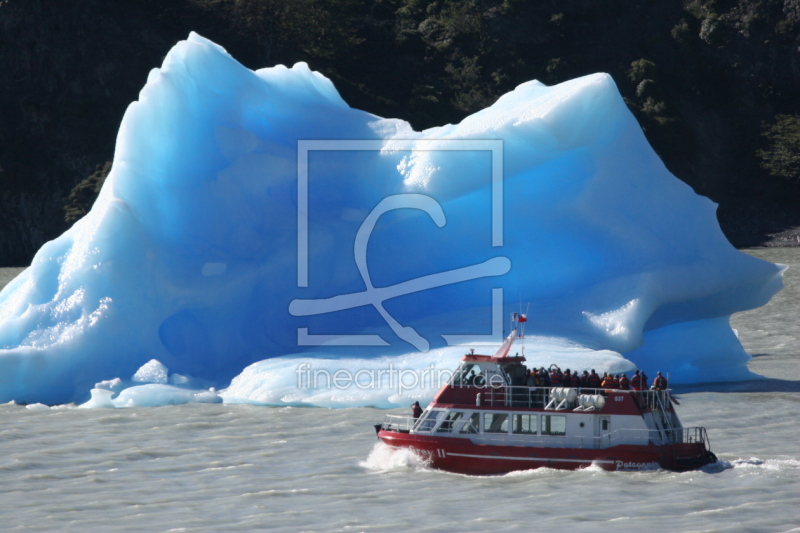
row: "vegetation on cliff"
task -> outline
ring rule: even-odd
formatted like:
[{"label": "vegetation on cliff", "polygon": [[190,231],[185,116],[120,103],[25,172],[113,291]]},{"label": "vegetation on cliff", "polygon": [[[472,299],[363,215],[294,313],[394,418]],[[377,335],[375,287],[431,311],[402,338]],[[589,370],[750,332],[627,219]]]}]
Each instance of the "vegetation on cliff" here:
[{"label": "vegetation on cliff", "polygon": [[217,42],[251,69],[303,60],[332,79],[348,104],[380,115],[407,119],[418,129],[457,121],[489,104],[520,83],[535,78],[550,84],[593,72],[609,72],[667,168],[699,192],[719,203],[720,225],[735,245],[763,244],[770,235],[800,224],[797,159],[800,112],[800,0],[553,0],[546,2],[519,0],[115,0],[0,0],[0,179],[0,265],[26,264],[42,243],[58,235],[88,207],[101,177],[93,174],[96,166],[112,159],[116,129],[126,106],[135,99],[150,69],[159,65],[168,48],[193,30]]}]

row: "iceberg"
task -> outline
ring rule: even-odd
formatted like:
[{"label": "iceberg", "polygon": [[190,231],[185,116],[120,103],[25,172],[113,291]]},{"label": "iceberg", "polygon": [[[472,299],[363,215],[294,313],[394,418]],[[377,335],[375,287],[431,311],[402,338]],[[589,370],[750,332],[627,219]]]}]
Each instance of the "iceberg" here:
[{"label": "iceberg", "polygon": [[[330,357],[298,354],[259,361],[245,368],[219,395],[224,403],[231,404],[313,406],[334,408],[343,407],[375,407],[384,408],[407,407],[414,399],[427,404],[457,368],[464,353],[464,346],[449,346],[432,349],[427,352],[370,358]],[[536,336],[527,336],[515,342],[514,349],[517,354],[524,354],[529,367],[550,367],[556,360],[562,369],[596,368],[615,373],[633,372],[635,365],[616,352],[609,350],[595,350],[578,345],[565,339]],[[469,345],[479,353],[493,353],[498,348],[497,344],[486,342],[474,342]]]},{"label": "iceberg", "polygon": [[[86,400],[94,384],[111,376],[129,376],[154,358],[176,374],[178,383],[165,383],[165,370],[154,364],[142,371],[143,387],[160,388],[167,403],[184,374],[229,387],[226,401],[311,403],[325,405],[391,405],[394,392],[348,397],[293,388],[297,366],[310,358],[333,370],[342,359],[349,369],[401,360],[417,370],[439,361],[448,365],[471,345],[483,350],[501,342],[506,312],[525,310],[530,335],[572,348],[552,353],[554,364],[572,353],[574,366],[606,361],[604,370],[639,367],[670,372],[672,383],[750,379],[748,356],[728,325],[730,314],[764,305],[782,286],[783,268],[736,251],[725,239],[716,220],[714,204],[671,175],[649,145],[608,74],[594,74],[549,87],[531,80],[460,123],[417,132],[402,120],[382,118],[348,107],[329,80],[303,63],[251,71],[238,63],[219,46],[193,33],[170,51],[126,112],[119,130],[112,169],[91,211],[60,237],[42,246],[28,268],[0,292],[0,401],[54,404]],[[98,392],[97,404],[109,402],[110,395]]]},{"label": "iceberg", "polygon": [[119,378],[98,382],[90,392],[91,398],[77,407],[81,409],[151,407],[192,403],[221,403],[222,399],[214,387],[207,388],[195,379],[177,374],[170,375],[169,369],[158,360],[150,360],[133,375],[130,382],[126,382]]}]

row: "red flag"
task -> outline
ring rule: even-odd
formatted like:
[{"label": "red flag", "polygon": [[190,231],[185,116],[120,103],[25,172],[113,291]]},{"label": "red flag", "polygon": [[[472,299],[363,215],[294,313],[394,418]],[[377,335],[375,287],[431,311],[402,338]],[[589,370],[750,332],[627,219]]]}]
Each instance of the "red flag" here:
[{"label": "red flag", "polygon": [[518,315],[518,322],[521,323],[526,322],[527,320],[527,318],[525,314],[522,314]]}]

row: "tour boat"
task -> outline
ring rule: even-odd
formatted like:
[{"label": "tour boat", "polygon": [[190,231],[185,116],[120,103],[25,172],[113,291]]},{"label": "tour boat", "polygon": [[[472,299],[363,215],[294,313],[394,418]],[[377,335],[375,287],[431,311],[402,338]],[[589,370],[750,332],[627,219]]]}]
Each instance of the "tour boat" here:
[{"label": "tour boat", "polygon": [[718,460],[710,450],[706,429],[702,427],[683,427],[676,413],[670,390],[609,390],[562,387],[544,388],[518,385],[526,372],[524,355],[508,356],[518,331],[514,329],[494,356],[467,354],[456,371],[418,418],[389,415],[375,428],[379,439],[393,448],[411,448],[434,468],[471,475],[489,475],[543,467],[562,469],[576,469],[596,465],[606,470],[645,470],[661,468],[676,471],[696,469]]}]

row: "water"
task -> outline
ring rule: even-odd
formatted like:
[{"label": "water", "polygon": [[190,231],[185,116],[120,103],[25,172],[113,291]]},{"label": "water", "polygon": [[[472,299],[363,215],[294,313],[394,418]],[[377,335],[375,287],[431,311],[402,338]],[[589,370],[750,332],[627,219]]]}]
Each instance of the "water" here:
[{"label": "water", "polygon": [[[388,412],[375,409],[266,408],[241,405],[200,404],[125,410],[30,409],[9,405],[0,406],[0,512],[5,530],[236,531],[383,531],[396,528],[429,531],[526,531],[530,530],[595,531],[786,531],[800,528],[800,454],[796,425],[800,408],[800,365],[795,361],[800,338],[800,250],[755,250],[752,254],[790,265],[785,290],[764,308],[735,316],[733,322],[746,348],[755,355],[750,368],[771,379],[724,386],[693,387],[678,394],[683,425],[705,425],[720,463],[695,472],[611,473],[593,469],[571,472],[542,469],[494,477],[470,477],[429,470],[409,453],[392,452],[377,443],[372,426]],[[0,281],[9,270],[0,268]]]},{"label": "water", "polygon": [[24,267],[13,267],[9,268],[0,268],[0,290],[20,273],[24,270]]},{"label": "water", "polygon": [[796,381],[800,380],[800,365],[797,360],[800,349],[800,275],[800,249],[796,248],[776,249],[766,249],[746,250],[751,254],[765,260],[788,265],[789,269],[784,276],[785,288],[772,299],[766,306],[750,311],[733,315],[731,325],[738,330],[740,339],[747,350],[754,358],[749,365],[750,370],[762,375],[767,375]]}]

